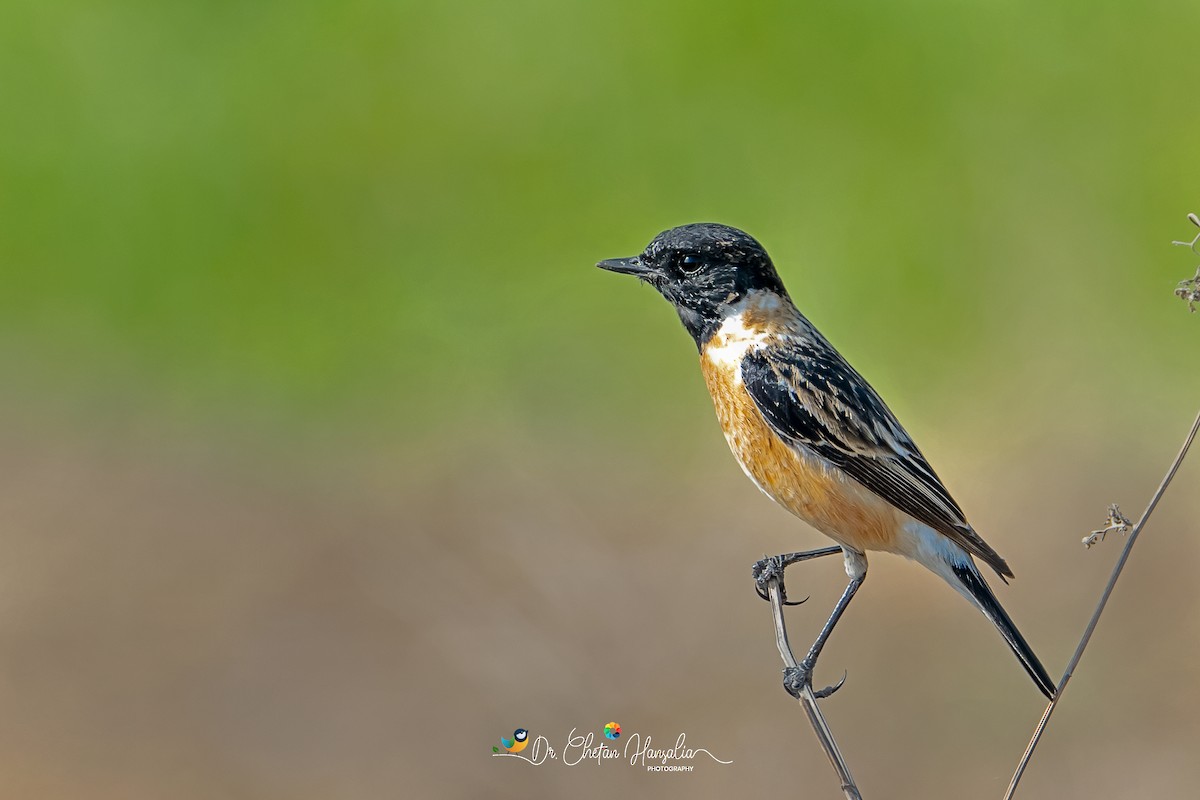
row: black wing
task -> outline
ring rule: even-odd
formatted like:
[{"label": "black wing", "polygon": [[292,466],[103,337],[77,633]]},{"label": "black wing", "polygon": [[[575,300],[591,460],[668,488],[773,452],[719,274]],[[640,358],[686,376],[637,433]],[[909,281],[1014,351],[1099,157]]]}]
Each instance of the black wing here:
[{"label": "black wing", "polygon": [[865,487],[914,518],[936,530],[989,564],[1003,578],[1013,576],[1006,563],[973,529],[928,462],[875,391],[826,341],[791,339],[756,350],[745,357],[740,370],[745,387],[771,428],[789,444],[802,446],[837,466]]}]

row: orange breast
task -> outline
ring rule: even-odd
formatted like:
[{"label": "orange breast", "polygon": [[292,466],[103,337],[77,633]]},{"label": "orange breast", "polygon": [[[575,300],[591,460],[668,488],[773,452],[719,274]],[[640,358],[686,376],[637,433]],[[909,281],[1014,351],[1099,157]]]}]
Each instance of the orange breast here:
[{"label": "orange breast", "polygon": [[765,493],[786,509],[839,543],[857,550],[894,550],[898,543],[897,534],[906,516],[843,473],[814,456],[806,456],[776,436],[743,386],[736,366],[728,360],[710,358],[702,354],[701,365],[705,380],[714,402],[718,418],[730,447],[745,471]]}]

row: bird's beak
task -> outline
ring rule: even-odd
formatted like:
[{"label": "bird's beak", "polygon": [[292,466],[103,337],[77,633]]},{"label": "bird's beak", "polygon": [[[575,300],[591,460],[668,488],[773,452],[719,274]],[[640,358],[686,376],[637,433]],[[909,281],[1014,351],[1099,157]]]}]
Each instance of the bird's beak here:
[{"label": "bird's beak", "polygon": [[639,256],[611,259],[601,261],[597,264],[599,268],[618,273],[632,275],[644,279],[656,274],[652,269],[643,264]]}]

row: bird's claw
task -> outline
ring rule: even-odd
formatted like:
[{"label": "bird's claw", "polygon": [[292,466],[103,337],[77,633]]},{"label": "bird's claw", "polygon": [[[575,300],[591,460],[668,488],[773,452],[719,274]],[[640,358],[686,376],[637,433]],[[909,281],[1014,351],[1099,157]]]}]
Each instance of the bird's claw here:
[{"label": "bird's claw", "polygon": [[806,597],[799,601],[788,601],[783,577],[786,564],[782,556],[771,556],[760,560],[752,566],[752,576],[755,581],[755,591],[763,600],[770,601],[767,588],[772,579],[777,581],[780,589],[781,604],[785,606],[797,606],[806,602],[810,597]]},{"label": "bird's claw", "polygon": [[[813,665],[806,661],[795,667],[788,667],[783,670],[783,684],[786,691],[796,699],[800,699],[804,687],[812,688],[812,675]],[[813,692],[814,698],[821,699],[829,697],[841,688],[848,677],[848,673],[844,672],[840,680],[835,684]]]},{"label": "bird's claw", "polygon": [[[785,606],[799,606],[806,602],[811,598],[807,597],[798,601],[790,601],[786,599],[786,588],[782,585],[780,586],[781,594],[781,604]],[[756,586],[755,592],[764,600],[770,601],[769,595],[763,588]]]}]

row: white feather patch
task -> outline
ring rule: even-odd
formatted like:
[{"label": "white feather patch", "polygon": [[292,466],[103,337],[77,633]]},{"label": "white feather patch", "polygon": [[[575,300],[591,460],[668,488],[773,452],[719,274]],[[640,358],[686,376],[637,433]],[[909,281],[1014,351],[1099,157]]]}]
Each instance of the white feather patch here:
[{"label": "white feather patch", "polygon": [[954,566],[974,566],[970,556],[965,550],[942,534],[922,523],[913,520],[903,524],[896,549],[897,553],[916,561],[940,576],[971,603],[978,607],[979,603],[965,588],[954,572]]},{"label": "white feather patch", "polygon": [[747,312],[753,312],[754,317],[781,317],[780,322],[791,323],[790,317],[795,316],[794,307],[774,292],[754,291],[730,308],[730,312],[705,349],[705,357],[717,365],[734,369],[736,382],[741,383],[740,369],[742,360],[747,353],[768,343],[774,334],[767,333],[759,327],[749,327],[746,323]]}]

